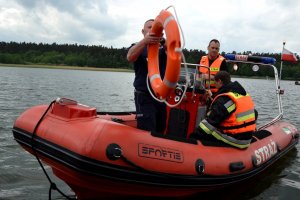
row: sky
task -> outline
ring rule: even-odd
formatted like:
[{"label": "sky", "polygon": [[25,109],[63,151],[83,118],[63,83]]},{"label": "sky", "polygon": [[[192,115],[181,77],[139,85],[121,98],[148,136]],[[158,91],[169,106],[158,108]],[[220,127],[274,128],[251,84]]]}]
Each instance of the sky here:
[{"label": "sky", "polygon": [[144,23],[147,19],[154,18],[164,9],[168,9],[177,18],[182,30],[184,41],[184,48],[189,49],[207,50],[208,42],[212,39],[218,39],[221,43],[221,51],[228,53],[250,51],[254,53],[281,53],[284,40],[287,49],[300,55],[300,1],[296,0],[174,0],[0,0],[0,41],[11,42],[23,42],[68,44],[99,45],[117,48],[127,47],[143,38],[141,31]]}]

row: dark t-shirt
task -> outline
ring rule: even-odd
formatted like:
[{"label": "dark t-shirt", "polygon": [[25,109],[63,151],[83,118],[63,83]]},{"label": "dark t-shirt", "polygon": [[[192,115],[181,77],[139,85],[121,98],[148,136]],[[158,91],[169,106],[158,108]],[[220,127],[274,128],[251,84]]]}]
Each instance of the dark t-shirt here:
[{"label": "dark t-shirt", "polygon": [[[134,86],[136,90],[141,91],[148,93],[146,79],[148,72],[148,54],[147,47],[146,47],[138,58],[133,64],[134,64],[135,77],[133,85]],[[163,79],[165,73],[167,56],[163,47],[160,47],[159,52],[159,66],[161,78]]]}]

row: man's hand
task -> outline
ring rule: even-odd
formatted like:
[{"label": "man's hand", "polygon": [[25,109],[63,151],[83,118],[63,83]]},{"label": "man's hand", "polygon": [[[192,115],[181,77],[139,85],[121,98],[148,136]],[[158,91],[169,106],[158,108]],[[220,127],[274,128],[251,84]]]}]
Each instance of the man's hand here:
[{"label": "man's hand", "polygon": [[161,41],[161,37],[154,36],[156,35],[153,33],[147,33],[144,38],[144,41],[146,45],[151,44],[156,44],[160,42]]},{"label": "man's hand", "polygon": [[141,40],[130,48],[127,54],[127,60],[130,62],[135,62],[139,56],[143,51],[145,47],[149,44],[158,44],[160,42],[161,38],[162,37],[158,37],[153,33],[147,33],[142,40]]},{"label": "man's hand", "polygon": [[212,94],[211,90],[206,90],[206,92],[209,98],[212,98]]},{"label": "man's hand", "polygon": [[201,74],[200,75],[201,79],[204,80],[209,80],[209,77],[211,80],[215,77],[212,75],[209,76],[209,74],[203,73]]}]

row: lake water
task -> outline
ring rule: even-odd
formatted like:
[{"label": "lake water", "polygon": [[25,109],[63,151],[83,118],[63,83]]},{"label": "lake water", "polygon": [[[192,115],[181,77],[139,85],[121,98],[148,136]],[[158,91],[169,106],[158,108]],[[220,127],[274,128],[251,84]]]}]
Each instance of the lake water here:
[{"label": "lake water", "polygon": [[[98,111],[134,111],[133,88],[132,84],[134,77],[134,73],[71,70],[26,68],[0,67],[0,181],[0,199],[15,200],[31,199],[33,200],[48,199],[48,195],[49,183],[36,160],[33,156],[22,149],[13,138],[12,131],[12,127],[15,120],[25,109],[38,104],[48,104],[58,97],[65,97],[73,99],[83,104],[96,107]],[[199,194],[194,199],[257,199],[288,200],[298,199],[300,194],[300,144],[285,157],[278,162],[264,175],[256,182],[248,186],[239,188],[239,191],[233,190],[222,191],[217,194],[213,193]],[[265,80],[234,78],[244,86],[254,99],[259,115],[259,119],[260,125],[269,121],[278,114],[277,100],[275,94],[275,85],[273,80]],[[300,86],[295,85],[293,81],[281,81],[281,88],[285,90],[283,97],[284,120],[291,122],[300,130]],[[60,180],[53,176],[50,168],[46,166],[48,173],[60,189],[65,193],[72,196],[72,191]],[[52,194],[52,199],[64,199],[61,195],[54,191]]]}]

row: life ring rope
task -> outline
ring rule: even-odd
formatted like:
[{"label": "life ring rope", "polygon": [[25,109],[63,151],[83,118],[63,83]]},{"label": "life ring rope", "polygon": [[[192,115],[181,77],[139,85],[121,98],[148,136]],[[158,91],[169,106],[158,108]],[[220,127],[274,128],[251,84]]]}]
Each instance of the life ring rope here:
[{"label": "life ring rope", "polygon": [[181,63],[185,66],[186,76],[185,74],[186,83],[184,87],[184,89],[183,93],[181,97],[176,104],[171,104],[169,103],[165,100],[161,100],[156,97],[155,96],[152,92],[149,85],[148,77],[147,75],[146,80],[148,91],[149,91],[151,96],[152,96],[152,98],[159,102],[164,103],[168,106],[172,108],[178,106],[182,101],[183,100],[187,90],[189,81],[188,81],[189,79],[187,65],[184,55],[182,53],[183,63]]},{"label": "life ring rope", "polygon": [[[164,29],[167,36],[167,66],[165,74],[165,77],[162,81],[159,70],[158,53],[159,45],[148,45],[148,75],[146,80],[148,89],[152,97],[157,101],[166,103],[170,107],[174,107],[180,104],[185,94],[188,87],[188,81],[186,82],[184,91],[182,97],[176,104],[172,105],[167,102],[168,95],[174,90],[177,84],[180,75],[181,59],[182,59],[186,74],[185,76],[186,80],[189,79],[187,66],[185,60],[184,54],[182,52],[185,42],[184,35],[177,16],[174,6],[169,6],[167,9],[161,11],[161,12],[154,21],[156,26],[156,32],[154,32],[157,36],[161,36]],[[173,7],[175,15],[175,17],[169,12],[166,10]],[[155,94],[153,94],[149,86],[148,77],[151,84],[151,86]],[[170,32],[169,28],[174,30],[171,30],[172,34],[170,36]],[[180,38],[182,37],[182,43]],[[150,50],[152,53],[149,54]]]},{"label": "life ring rope", "polygon": [[174,17],[170,12],[166,10],[162,10],[158,16],[154,20],[151,31],[153,33],[158,37],[162,36],[164,30],[165,30],[167,41],[166,39],[167,53],[167,65],[163,81],[160,75],[158,54],[160,46],[159,44],[152,44],[148,45],[148,70],[151,86],[156,96],[160,99],[166,99],[173,89],[175,88],[179,78],[180,74],[181,56],[181,52],[178,51],[181,46],[180,34],[178,26],[176,21]]}]

